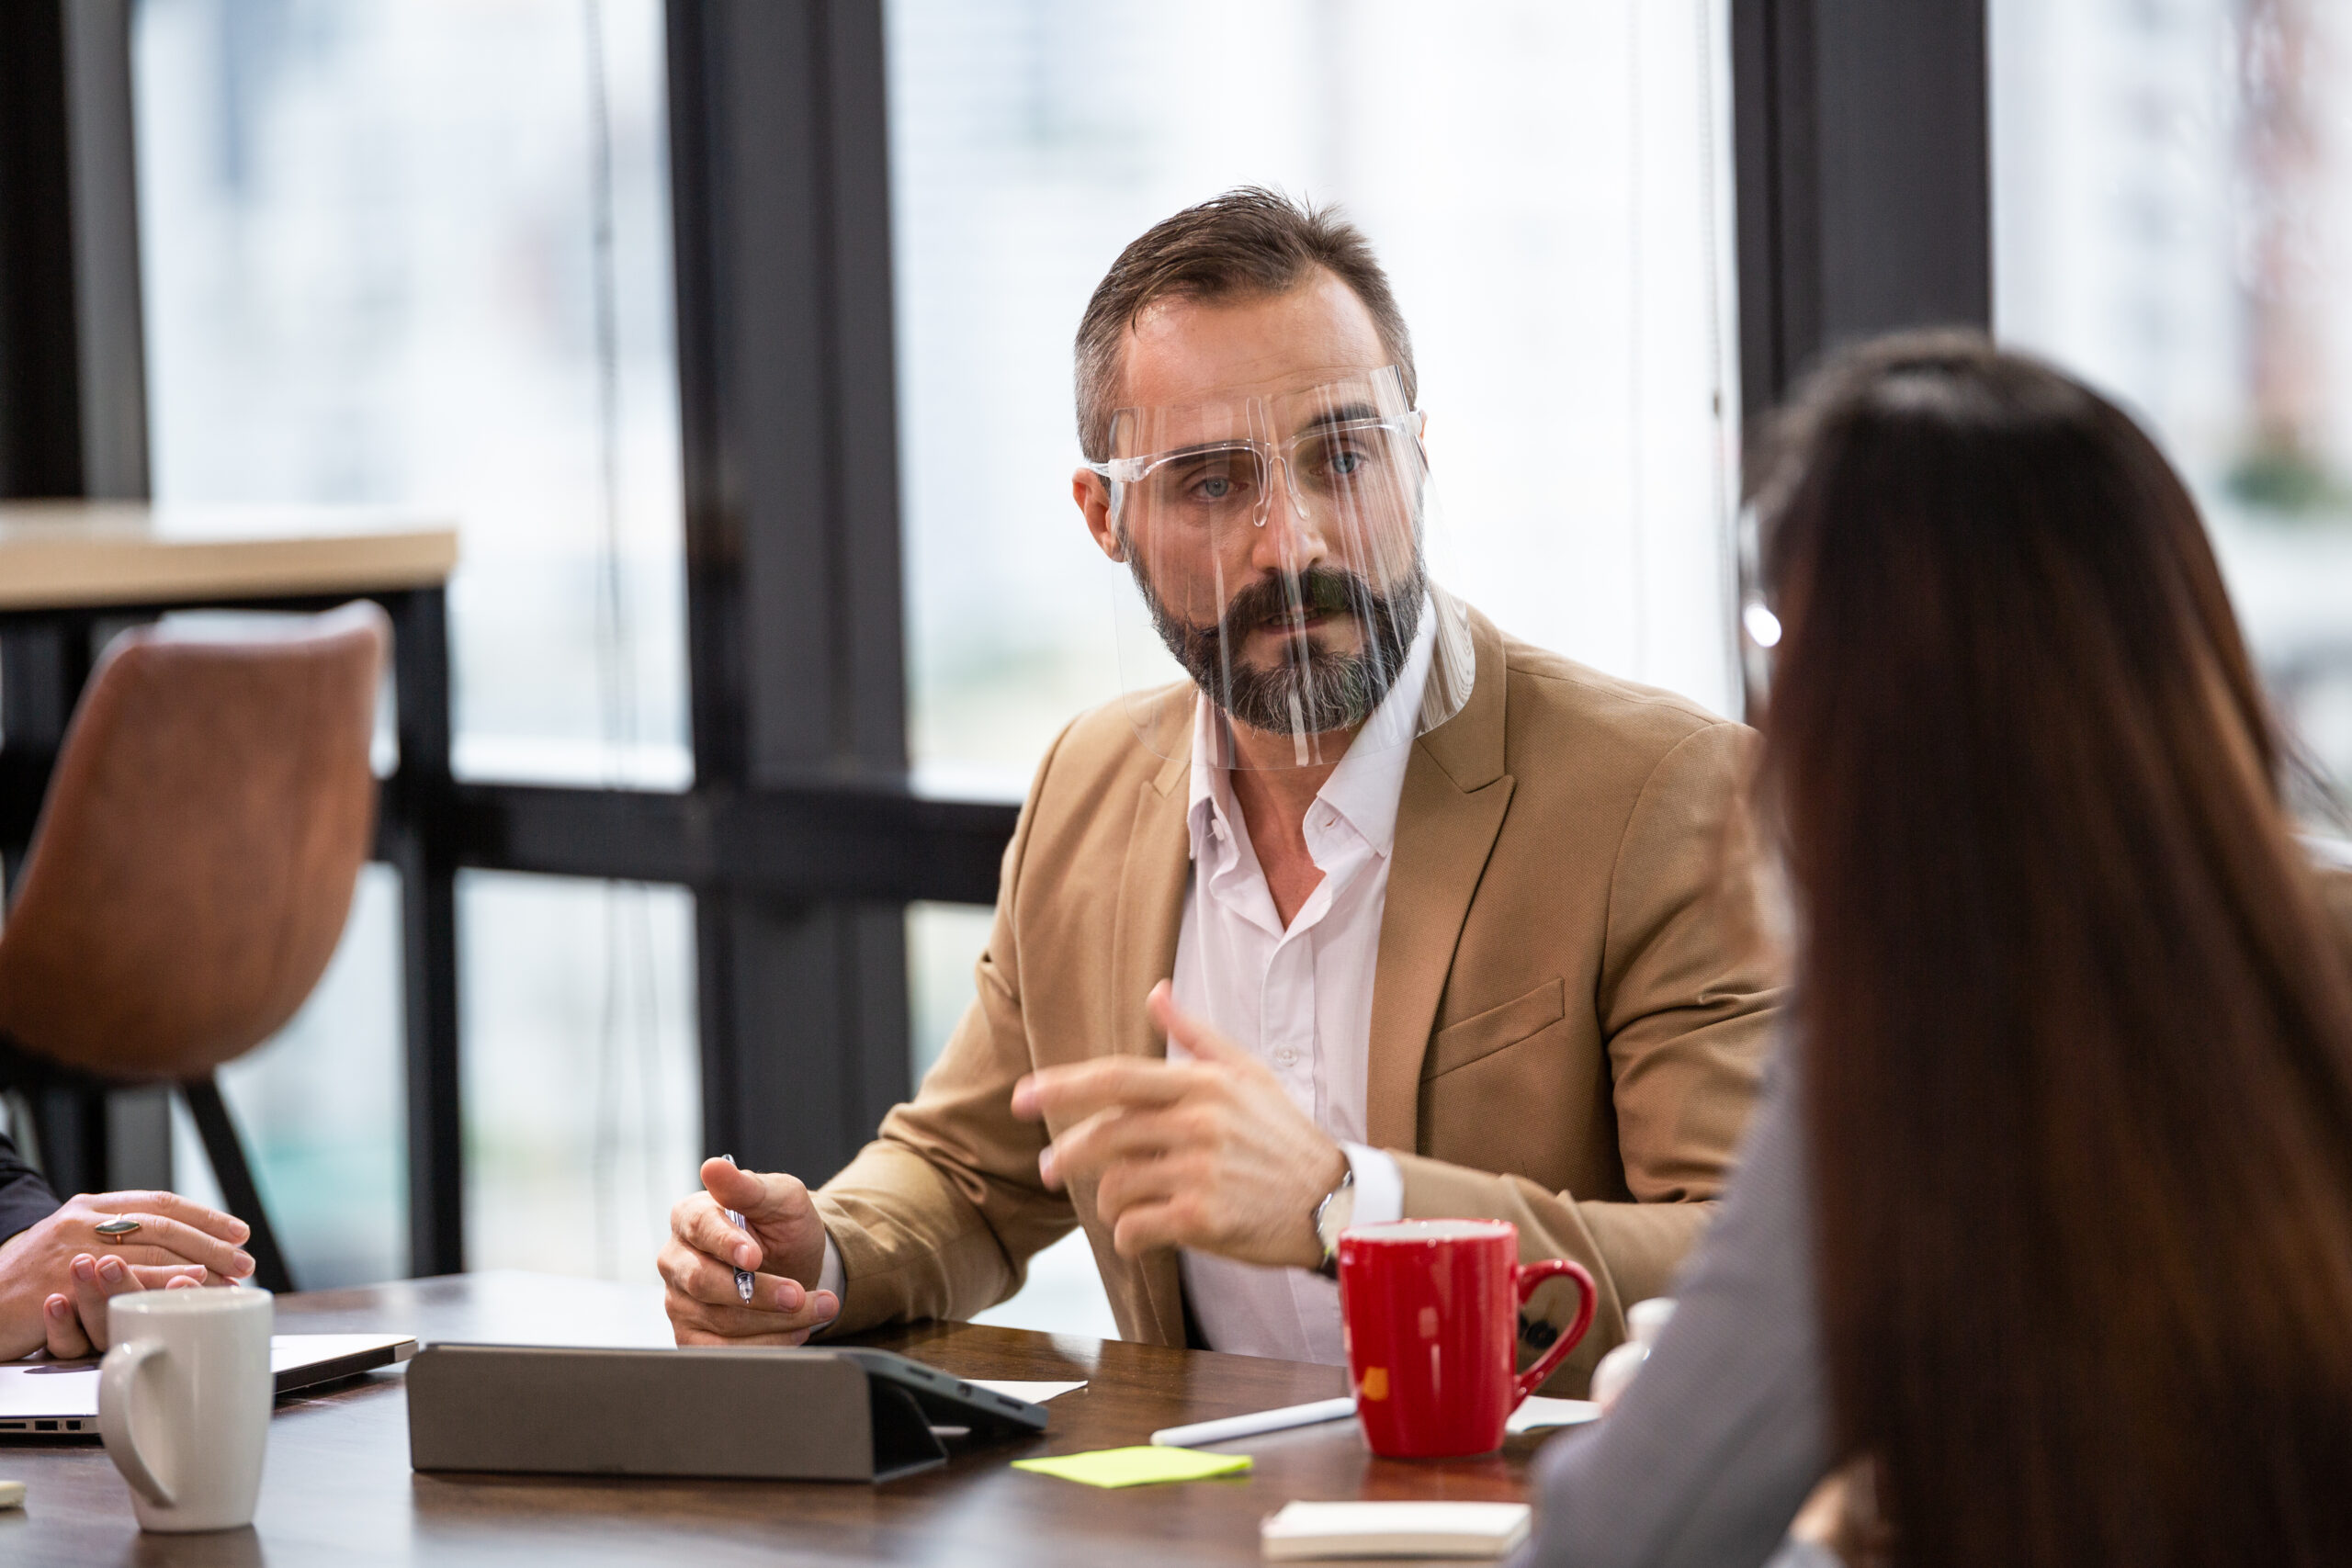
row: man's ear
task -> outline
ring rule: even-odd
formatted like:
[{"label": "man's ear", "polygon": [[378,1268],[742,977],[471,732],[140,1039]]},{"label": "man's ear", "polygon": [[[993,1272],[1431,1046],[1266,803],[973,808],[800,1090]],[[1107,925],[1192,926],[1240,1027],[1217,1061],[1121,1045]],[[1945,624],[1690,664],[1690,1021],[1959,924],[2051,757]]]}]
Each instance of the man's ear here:
[{"label": "man's ear", "polygon": [[1081,468],[1073,471],[1072,495],[1098,547],[1114,562],[1125,563],[1127,556],[1111,515],[1108,482],[1091,469]]}]

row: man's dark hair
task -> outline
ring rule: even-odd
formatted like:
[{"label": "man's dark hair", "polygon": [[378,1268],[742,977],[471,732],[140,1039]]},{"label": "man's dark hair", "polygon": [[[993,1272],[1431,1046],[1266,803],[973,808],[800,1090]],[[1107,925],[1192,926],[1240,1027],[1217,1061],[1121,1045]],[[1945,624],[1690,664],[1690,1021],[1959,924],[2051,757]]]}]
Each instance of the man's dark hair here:
[{"label": "man's dark hair", "polygon": [[1156,224],[1125,249],[1097,287],[1081,319],[1075,343],[1077,413],[1081,448],[1090,461],[1106,460],[1122,363],[1123,339],[1145,309],[1163,299],[1216,300],[1283,293],[1302,284],[1318,267],[1347,284],[1366,307],[1389,358],[1399,368],[1407,400],[1417,400],[1417,381],[1408,330],[1385,274],[1364,236],[1333,207],[1297,202],[1267,188],[1244,186],[1185,209]]}]

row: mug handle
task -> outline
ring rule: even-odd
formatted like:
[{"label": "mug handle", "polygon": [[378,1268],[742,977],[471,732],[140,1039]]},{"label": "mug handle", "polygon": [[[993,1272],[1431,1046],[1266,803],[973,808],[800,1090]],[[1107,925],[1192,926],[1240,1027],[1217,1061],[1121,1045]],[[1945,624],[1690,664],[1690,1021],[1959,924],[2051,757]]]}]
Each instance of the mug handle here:
[{"label": "mug handle", "polygon": [[1552,1258],[1517,1268],[1517,1302],[1522,1309],[1536,1287],[1555,1277],[1567,1277],[1577,1281],[1580,1293],[1580,1305],[1575,1320],[1526,1371],[1518,1377],[1512,1406],[1514,1410],[1551,1377],[1589,1330],[1597,1309],[1598,1291],[1593,1279],[1582,1266],[1569,1259]]},{"label": "mug handle", "polygon": [[106,1355],[101,1365],[98,1408],[99,1425],[104,1446],[130,1485],[158,1506],[174,1506],[175,1495],[154,1473],[141,1452],[132,1433],[131,1407],[140,1371],[150,1360],[166,1353],[163,1341],[150,1339],[119,1342]]}]

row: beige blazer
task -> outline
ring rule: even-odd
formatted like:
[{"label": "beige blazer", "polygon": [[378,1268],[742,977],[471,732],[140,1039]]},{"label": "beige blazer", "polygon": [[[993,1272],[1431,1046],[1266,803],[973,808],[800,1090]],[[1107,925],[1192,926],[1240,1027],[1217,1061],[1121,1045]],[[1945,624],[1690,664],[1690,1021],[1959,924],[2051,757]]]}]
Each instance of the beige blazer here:
[{"label": "beige blazer", "polygon": [[[1623,1337],[1623,1307],[1665,1291],[1722,1190],[1758,1084],[1780,976],[1754,915],[1752,869],[1736,809],[1753,733],[1668,694],[1616,680],[1506,637],[1473,613],[1476,676],[1466,707],[1415,743],[1402,788],[1374,982],[1368,1081],[1368,1139],[1400,1158],[1407,1216],[1487,1216],[1515,1222],[1524,1258],[1571,1257],[1586,1265],[1601,1289],[1596,1326],[1551,1390],[1581,1390],[1598,1356]],[[1150,986],[1171,974],[1188,876],[1189,705],[1171,702],[1165,757],[1140,744],[1118,703],[1074,721],[1042,762],[1005,857],[992,936],[977,967],[978,997],[915,1097],[816,1198],[842,1260],[847,1292],[834,1333],[909,1318],[970,1316],[1017,1290],[1028,1258],[1077,1224],[1085,1227],[1124,1336],[1169,1346],[1187,1342],[1182,1288],[1172,1251],[1120,1258],[1097,1214],[1090,1183],[1049,1193],[1036,1171],[1047,1130],[1010,1115],[1010,1089],[1030,1069],[1111,1054],[1163,1055],[1142,1007]],[[1538,1307],[1564,1316],[1573,1296],[1554,1284]]]}]

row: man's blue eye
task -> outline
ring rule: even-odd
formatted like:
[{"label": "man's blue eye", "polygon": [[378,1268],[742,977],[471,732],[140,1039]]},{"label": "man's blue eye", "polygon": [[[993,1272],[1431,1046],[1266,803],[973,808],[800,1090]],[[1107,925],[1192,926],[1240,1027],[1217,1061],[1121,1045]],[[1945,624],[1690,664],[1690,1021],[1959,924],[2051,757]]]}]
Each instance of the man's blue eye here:
[{"label": "man's blue eye", "polygon": [[1231,491],[1232,482],[1227,476],[1213,475],[1205,478],[1200,481],[1199,489],[1204,500],[1224,500]]},{"label": "man's blue eye", "polygon": [[1333,454],[1330,462],[1331,470],[1336,476],[1344,478],[1351,475],[1363,467],[1364,459],[1361,454],[1352,450],[1343,450]]}]

